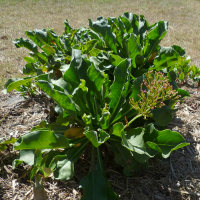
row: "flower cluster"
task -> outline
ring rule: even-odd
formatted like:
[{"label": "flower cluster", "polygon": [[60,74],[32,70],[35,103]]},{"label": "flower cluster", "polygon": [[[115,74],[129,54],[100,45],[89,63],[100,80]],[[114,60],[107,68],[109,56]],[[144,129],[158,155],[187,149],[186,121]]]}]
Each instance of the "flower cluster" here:
[{"label": "flower cluster", "polygon": [[148,71],[150,72],[146,73],[145,78],[143,82],[140,87],[140,94],[138,94],[139,100],[136,100],[133,98],[130,99],[130,103],[133,109],[137,110],[139,114],[142,114],[145,119],[152,116],[152,110],[156,108],[160,108],[164,106],[166,101],[170,100],[174,101],[179,100],[181,96],[176,92],[169,83],[167,75],[166,77],[162,72],[157,72],[153,73],[153,71]]}]

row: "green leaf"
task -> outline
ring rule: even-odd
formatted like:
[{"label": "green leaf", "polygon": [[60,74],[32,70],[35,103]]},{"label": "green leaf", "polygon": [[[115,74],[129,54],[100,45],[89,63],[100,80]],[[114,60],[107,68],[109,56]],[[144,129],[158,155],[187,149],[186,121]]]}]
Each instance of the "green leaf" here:
[{"label": "green leaf", "polygon": [[93,145],[95,147],[97,147],[106,142],[110,137],[110,135],[108,133],[101,129],[96,130],[98,131],[90,130],[86,130],[85,129],[84,134]]},{"label": "green leaf", "polygon": [[20,160],[27,164],[28,165],[32,166],[34,164],[35,154],[35,150],[27,149],[26,150],[22,150],[20,151],[20,155],[18,160]]},{"label": "green leaf", "polygon": [[21,38],[19,39],[14,40],[14,42],[13,42],[17,48],[24,47],[32,51],[33,52],[37,53],[38,51],[37,45],[30,41],[31,40]]},{"label": "green leaf", "polygon": [[119,123],[114,124],[112,130],[112,134],[116,136],[121,137],[121,132],[123,131],[124,127],[123,123],[121,122],[117,122]]},{"label": "green leaf", "polygon": [[184,72],[181,72],[179,76],[177,77],[182,81],[186,80],[185,79],[185,75]]},{"label": "green leaf", "polygon": [[82,54],[80,50],[73,49],[72,56],[72,60],[69,66],[68,64],[65,69],[66,70],[64,74],[64,79],[65,81],[70,83],[73,87],[73,88],[78,87],[79,83],[80,83],[80,79],[78,71],[81,66],[82,62],[82,56],[81,56]]},{"label": "green leaf", "polygon": [[23,74],[26,75],[32,75],[36,74],[36,72],[40,71],[38,70],[38,66],[36,64],[32,63],[30,63],[26,64],[23,68]]},{"label": "green leaf", "polygon": [[138,15],[132,13],[126,12],[120,17],[119,17],[124,24],[127,30],[127,32],[131,33],[132,32],[136,35],[140,35],[141,39],[143,36],[143,35],[149,28],[148,22],[146,21],[143,15],[138,16]]},{"label": "green leaf", "polygon": [[20,90],[20,86],[25,85],[32,82],[36,77],[27,77],[23,79],[9,79],[5,85],[5,93],[10,92],[13,90],[21,91]]},{"label": "green leaf", "polygon": [[44,128],[42,129],[36,130],[32,132],[26,134],[18,139],[14,146],[15,151],[16,150],[31,149],[49,149],[64,148],[69,147],[69,141],[68,139],[64,137],[64,133],[63,135],[59,134],[57,134],[54,132]]},{"label": "green leaf", "polygon": [[130,132],[126,133],[122,132],[122,145],[129,149],[131,151],[135,151],[136,153],[143,154],[145,153],[145,145],[143,137],[144,135],[144,129],[142,128],[135,128],[130,130],[128,131]]},{"label": "green leaf", "polygon": [[137,40],[133,33],[131,34],[130,35],[130,36],[127,41],[127,45],[128,57],[132,59],[132,65],[135,69],[136,67],[136,66],[135,62],[136,56],[141,54],[139,45],[137,44]]},{"label": "green leaf", "polygon": [[83,45],[82,50],[83,54],[89,54],[90,50],[91,52],[93,48],[94,49],[97,43],[97,40],[95,39],[91,39],[93,40],[88,41]]},{"label": "green leaf", "polygon": [[97,91],[101,91],[103,84],[105,80],[104,74],[101,72],[103,71],[101,71],[94,66],[94,64],[93,64],[89,67],[88,72],[88,76],[90,80],[94,82],[96,87]]},{"label": "green leaf", "polygon": [[102,129],[105,130],[109,127],[110,123],[110,119],[111,115],[109,111],[105,112],[104,112],[101,117],[99,121],[99,123]]},{"label": "green leaf", "polygon": [[142,76],[140,76],[135,79],[134,80],[131,86],[131,93],[130,98],[134,98],[135,101],[139,100],[140,98],[139,99],[138,94],[140,94],[140,87],[145,77],[143,74]]},{"label": "green leaf", "polygon": [[[158,144],[155,143],[150,141],[148,141],[145,143],[149,146],[148,147],[157,152],[161,154],[162,154],[162,151]],[[156,154],[156,153],[155,152],[155,154]]]},{"label": "green leaf", "polygon": [[137,175],[146,167],[144,163],[140,163],[134,159],[134,157],[130,151],[126,148],[121,145],[121,144],[116,142],[112,142],[110,146],[114,154],[114,159],[116,163],[122,167],[123,167],[123,171],[124,175],[128,176]]},{"label": "green leaf", "polygon": [[161,22],[156,23],[150,27],[150,29],[148,33],[148,39],[151,40],[159,40],[163,39],[166,33],[167,33],[168,27],[168,22],[164,21],[159,21]]},{"label": "green leaf", "polygon": [[159,131],[158,130],[158,135],[156,141],[156,142],[162,151],[162,156],[165,158],[169,157],[169,156],[171,152],[180,148],[182,148],[189,145],[189,143],[186,143],[184,138],[180,133],[166,129],[167,130]]},{"label": "green leaf", "polygon": [[172,66],[176,63],[177,63],[179,57],[183,54],[184,50],[183,49],[179,47],[174,45],[175,46],[167,47],[162,47],[159,52],[158,55],[154,60],[154,66],[150,68],[150,70],[154,69],[158,71],[170,66]]},{"label": "green leaf", "polygon": [[190,93],[185,90],[184,90],[180,88],[178,88],[177,91],[180,96],[181,94],[181,97],[189,97],[190,95]]},{"label": "green leaf", "polygon": [[116,39],[118,44],[117,46],[119,45],[122,49],[123,47],[123,43],[122,45],[123,41],[123,36],[125,27],[124,29],[120,26],[117,18],[112,17],[108,17],[107,19],[109,24],[111,27],[111,29],[113,33],[114,34],[116,35]]},{"label": "green leaf", "polygon": [[104,174],[102,167],[101,160],[100,162],[98,159],[96,168],[89,172],[89,174],[82,179],[80,183],[81,188],[83,188],[83,195],[81,199],[82,200],[117,200],[119,199],[117,195],[113,192],[107,180],[105,179]]},{"label": "green leaf", "polygon": [[160,130],[156,130],[153,124],[150,124],[145,127],[144,141],[147,146],[147,152],[153,156],[157,154],[163,155],[161,156],[164,158],[168,158],[172,151],[173,151],[188,145],[190,144],[186,143],[184,137],[179,133],[168,129],[159,131]]},{"label": "green leaf", "polygon": [[114,81],[112,85],[111,84],[110,92],[109,96],[110,100],[109,106],[113,114],[116,110],[120,102],[124,88],[125,83],[128,81],[129,75],[129,71],[130,63],[128,59],[124,59],[115,69],[114,74]]},{"label": "green leaf", "polygon": [[71,33],[72,29],[73,30],[71,26],[69,24],[68,20],[66,19],[64,23],[65,25],[65,33],[67,34]]},{"label": "green leaf", "polygon": [[168,74],[169,80],[169,82],[175,82],[177,77],[175,71],[171,70]]},{"label": "green leaf", "polygon": [[46,30],[45,29],[41,30],[37,30],[37,29],[33,31],[27,31],[25,32],[26,36],[30,38],[34,43],[40,47],[41,47],[46,44],[48,44],[48,35]]},{"label": "green leaf", "polygon": [[112,49],[114,53],[117,53],[117,49],[115,45],[116,41],[116,38],[114,34],[112,33],[110,25],[108,23],[107,19],[103,18],[104,17],[99,17],[96,22],[93,22],[90,18],[89,21],[89,25],[91,29],[100,34],[103,38],[107,46]]},{"label": "green leaf", "polygon": [[108,55],[110,55],[110,59],[112,63],[113,66],[117,67],[117,66],[125,59],[119,56],[120,55],[112,54],[112,53]]},{"label": "green leaf", "polygon": [[34,63],[35,61],[35,59],[31,57],[26,56],[25,58],[24,56],[24,60],[28,63]]},{"label": "green leaf", "polygon": [[168,28],[168,22],[162,21],[159,22],[154,24],[150,27],[149,33],[148,31],[147,36],[146,43],[144,49],[144,54],[146,58],[147,56],[147,61],[149,60],[153,53],[157,51],[159,46],[158,45],[162,39],[163,39],[167,32]]},{"label": "green leaf", "polygon": [[[54,89],[53,85],[48,82],[44,80],[40,80],[35,84],[39,87],[48,95],[55,101],[63,108],[67,110],[74,111],[76,110],[74,105],[71,101],[71,100],[70,96],[66,94],[63,92],[59,91],[55,89]],[[41,79],[41,76],[40,77]]]},{"label": "green leaf", "polygon": [[11,138],[2,142],[1,140],[0,145],[0,151],[5,150],[9,147],[6,145],[13,144],[18,140],[12,137]]},{"label": "green leaf", "polygon": [[75,147],[68,149],[60,154],[62,155],[57,155],[54,157],[53,158],[50,163],[49,166],[50,169],[53,170],[54,176],[55,179],[60,180],[68,180],[72,178],[74,174],[74,164],[79,158],[85,149],[87,144],[87,141],[83,143],[81,143],[79,147]]},{"label": "green leaf", "polygon": [[161,107],[163,108],[157,108],[152,111],[153,115],[153,118],[158,126],[166,126],[170,123],[173,118],[173,113],[172,111],[169,107],[165,106]]},{"label": "green leaf", "polygon": [[52,165],[54,164],[55,165],[54,168],[54,175],[55,179],[62,180],[68,180],[72,178],[74,174],[74,163],[68,159],[69,158],[65,155],[57,155],[53,160],[51,164]]},{"label": "green leaf", "polygon": [[54,54],[56,53],[54,52],[56,52],[54,48],[47,44],[46,44],[41,47],[43,51],[49,55]]}]

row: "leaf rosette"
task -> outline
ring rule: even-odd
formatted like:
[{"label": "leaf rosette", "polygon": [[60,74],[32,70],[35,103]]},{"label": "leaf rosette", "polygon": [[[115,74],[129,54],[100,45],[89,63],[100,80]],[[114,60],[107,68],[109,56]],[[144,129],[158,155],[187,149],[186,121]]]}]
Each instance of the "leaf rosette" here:
[{"label": "leaf rosette", "polygon": [[[26,47],[31,51],[30,56],[25,58],[27,63],[22,72],[29,76],[23,79],[12,79],[7,82],[6,87],[7,92],[15,89],[19,91],[21,86],[34,83],[38,90],[54,101],[56,118],[53,122],[43,122],[28,133],[18,139],[14,146],[15,150],[20,150],[20,158],[13,163],[15,167],[23,162],[32,166],[31,179],[40,172],[45,178],[53,174],[54,179],[67,180],[74,176],[74,164],[88,148],[91,153],[91,166],[89,174],[81,180],[81,184],[84,192],[83,199],[118,199],[117,195],[112,191],[104,176],[101,150],[103,146],[113,151],[116,163],[122,166],[126,175],[132,175],[142,166],[147,164],[149,159],[156,156],[167,158],[173,151],[188,145],[179,133],[169,130],[159,130],[167,125],[173,117],[174,105],[178,99],[185,95],[183,91],[171,86],[175,82],[167,83],[171,76],[168,78],[159,72],[147,72],[151,70],[163,70],[171,60],[175,60],[184,53],[179,47],[175,46],[168,52],[159,45],[167,30],[168,23],[161,21],[150,26],[143,16],[138,16],[131,13],[126,13],[118,18],[98,18],[96,22],[89,21],[90,28],[73,29],[65,20],[65,31],[62,36],[58,36],[51,30],[37,30],[25,33],[30,40],[20,38],[15,41],[16,47]],[[148,125],[149,119],[152,123]],[[154,125],[158,126],[157,130]]]}]

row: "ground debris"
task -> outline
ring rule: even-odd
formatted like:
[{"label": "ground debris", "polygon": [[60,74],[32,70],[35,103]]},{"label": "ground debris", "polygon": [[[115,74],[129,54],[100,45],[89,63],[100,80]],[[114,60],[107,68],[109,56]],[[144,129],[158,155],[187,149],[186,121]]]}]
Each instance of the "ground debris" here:
[{"label": "ground debris", "polygon": [[[157,200],[184,200],[188,199],[195,200],[200,200],[200,120],[200,94],[196,92],[194,88],[187,88],[191,95],[184,103],[178,105],[178,111],[174,120],[170,123],[168,128],[182,133],[190,145],[173,153],[169,159],[163,160],[155,159],[151,161],[148,169],[141,175],[137,177],[125,177],[119,170],[119,169],[112,166],[107,166],[106,171],[109,181],[116,193],[120,195],[120,199],[125,200],[146,200],[150,199]],[[47,118],[48,110],[47,112],[48,107],[47,103],[38,97],[30,100],[21,100],[15,103],[9,104],[5,104],[5,101],[9,101],[10,98],[14,98],[15,93],[11,95],[5,96],[0,95],[0,126],[0,137],[7,140],[10,136],[17,137],[26,133],[31,128]],[[0,153],[0,199],[11,200],[33,199],[33,186],[32,182],[28,181],[28,172],[25,174],[25,168],[22,167],[15,170],[12,169],[12,161],[17,157],[17,153],[8,148],[8,150]],[[75,181],[75,179],[65,182],[56,181],[49,178],[45,180],[44,187],[48,197],[48,199],[53,200],[71,199],[78,200],[81,198],[81,192],[78,185],[77,176]],[[86,167],[81,163],[79,163],[75,170],[84,171]]]}]

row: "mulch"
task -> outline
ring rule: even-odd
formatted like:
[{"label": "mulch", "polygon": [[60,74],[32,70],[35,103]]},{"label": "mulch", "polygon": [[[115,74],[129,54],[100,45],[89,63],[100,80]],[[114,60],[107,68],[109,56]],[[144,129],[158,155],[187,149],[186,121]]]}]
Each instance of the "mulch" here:
[{"label": "mulch", "polygon": [[[190,92],[190,96],[182,103],[176,106],[178,110],[175,117],[168,127],[172,130],[181,132],[190,145],[173,153],[169,159],[153,159],[146,170],[134,177],[125,177],[122,173],[119,167],[109,165],[105,167],[105,172],[110,183],[115,192],[120,195],[120,199],[125,200],[200,200],[200,93],[198,93],[196,88],[189,87],[185,88]],[[7,95],[0,94],[0,138],[3,140],[13,137],[18,137],[29,131],[32,127],[37,125],[43,120],[47,119],[49,115],[49,104],[44,98],[38,97],[26,100],[21,97],[16,93],[12,93]],[[0,152],[0,199],[5,200],[29,200],[33,199],[33,184],[29,179],[28,175],[30,168],[24,165],[20,166],[15,169],[12,168],[12,161],[17,158],[18,152],[14,151],[10,145],[7,150]],[[66,199],[73,200],[77,200],[81,199],[81,190],[78,184],[81,174],[85,172],[88,165],[79,160],[75,169],[76,176],[72,180],[64,182],[53,180],[49,178],[45,180],[44,185],[49,200],[62,200]]]}]

